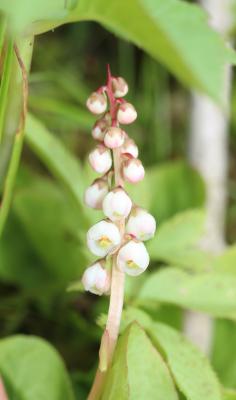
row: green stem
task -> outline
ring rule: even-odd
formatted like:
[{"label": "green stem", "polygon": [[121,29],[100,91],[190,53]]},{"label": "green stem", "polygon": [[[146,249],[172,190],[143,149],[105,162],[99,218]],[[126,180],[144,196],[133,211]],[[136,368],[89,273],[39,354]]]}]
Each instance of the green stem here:
[{"label": "green stem", "polygon": [[4,16],[0,16],[0,56],[1,58],[2,51],[4,44],[6,29],[6,17]]},{"label": "green stem", "polygon": [[0,96],[0,145],[2,140],[3,134],[4,120],[7,104],[8,93],[10,80],[11,76],[12,63],[13,51],[13,41],[10,39],[7,44],[6,53],[4,60],[3,70],[1,79]]},{"label": "green stem", "polygon": [[0,150],[0,180],[4,181],[2,200],[0,207],[0,237],[3,231],[10,207],[12,198],[14,185],[20,159],[24,136],[24,128],[26,113],[26,109],[28,89],[27,74],[30,68],[33,48],[33,41],[32,37],[28,37],[22,38],[14,45],[15,56],[12,59],[12,70],[10,82],[10,87],[8,93],[8,100],[4,117],[4,135],[2,144]]}]

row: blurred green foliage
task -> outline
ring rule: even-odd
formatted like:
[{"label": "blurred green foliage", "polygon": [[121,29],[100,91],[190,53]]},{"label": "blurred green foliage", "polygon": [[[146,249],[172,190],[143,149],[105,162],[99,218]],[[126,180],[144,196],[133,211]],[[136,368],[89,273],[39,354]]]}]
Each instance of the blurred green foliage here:
[{"label": "blurred green foliage", "polygon": [[[235,341],[235,250],[233,246],[219,258],[198,250],[204,227],[204,210],[205,189],[201,178],[187,163],[188,140],[189,94],[176,79],[177,77],[190,87],[198,87],[219,99],[222,66],[231,56],[220,38],[208,28],[205,18],[197,6],[174,0],[115,2],[105,9],[105,1],[42,2],[33,9],[26,0],[16,5],[28,11],[18,15],[15,8],[13,24],[18,32],[26,29],[47,30],[64,21],[92,19],[100,23],[128,41],[124,41],[92,21],[63,26],[36,38],[30,83],[29,114],[26,121],[25,146],[18,176],[10,215],[0,245],[0,274],[1,300],[0,305],[1,337],[20,334],[0,341],[0,369],[12,400],[37,398],[39,388],[26,385],[29,377],[22,374],[17,394],[13,377],[16,370],[23,369],[21,362],[36,364],[30,373],[44,380],[44,367],[50,365],[50,371],[45,373],[50,382],[47,393],[39,395],[51,400],[74,399],[68,377],[62,362],[49,345],[37,338],[25,339],[30,335],[36,335],[52,343],[64,359],[71,378],[76,399],[85,399],[93,378],[102,326],[107,312],[108,299],[94,297],[82,292],[66,292],[69,283],[80,279],[84,269],[92,260],[86,248],[85,237],[87,228],[100,218],[100,214],[83,207],[83,192],[94,176],[86,164],[86,157],[93,144],[90,132],[94,119],[85,108],[85,101],[89,93],[105,79],[105,66],[109,61],[114,75],[123,75],[130,84],[128,99],[134,102],[138,112],[138,120],[128,131],[139,145],[141,157],[146,167],[146,179],[137,187],[127,187],[136,202],[149,209],[156,216],[159,232],[149,245],[152,262],[148,273],[134,281],[128,277],[126,287],[126,309],[123,323],[126,330],[117,350],[117,360],[104,394],[104,399],[117,399],[117,384],[129,385],[135,399],[148,397],[161,375],[165,384],[159,398],[201,400],[219,400],[223,394],[208,362],[175,331],[157,320],[181,330],[182,307],[199,310],[231,320],[216,320],[212,362],[224,386],[236,387],[236,370],[231,350],[224,352],[225,343]],[[230,141],[231,165],[227,232],[230,243],[235,242],[235,177],[236,125],[233,117]],[[136,392],[137,384],[144,374],[148,374],[153,385],[142,385],[143,392]],[[128,376],[124,370],[118,378],[115,369],[121,370],[124,362],[131,366],[136,365],[137,369]],[[136,324],[127,327],[135,319],[147,329],[152,325],[151,341]],[[132,349],[140,346],[147,358],[146,362]],[[224,399],[234,399],[234,392],[228,391]],[[0,9],[10,8],[8,2],[0,2]],[[130,308],[139,306],[138,314]],[[44,6],[51,3],[45,15]],[[142,47],[155,58],[143,52]],[[233,104],[236,97],[233,89]]]}]

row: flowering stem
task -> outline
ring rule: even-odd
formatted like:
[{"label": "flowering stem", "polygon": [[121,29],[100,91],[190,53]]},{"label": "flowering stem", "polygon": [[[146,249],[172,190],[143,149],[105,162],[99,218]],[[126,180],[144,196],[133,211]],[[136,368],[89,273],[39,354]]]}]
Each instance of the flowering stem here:
[{"label": "flowering stem", "polygon": [[[0,128],[1,132],[4,127],[4,135],[0,150],[0,186],[3,186],[1,203],[0,206],[0,236],[2,234],[9,211],[11,203],[15,180],[20,160],[24,136],[24,128],[27,110],[28,86],[28,73],[30,66],[33,48],[33,37],[25,37],[17,42],[13,47],[14,49],[15,57],[11,56],[12,64],[9,89],[7,92],[9,100],[4,111],[4,115],[0,114]],[[4,126],[2,121],[4,117]]]},{"label": "flowering stem", "polygon": [[[116,255],[113,255],[112,260],[112,269],[111,290],[108,316],[105,330],[102,337],[99,353],[99,365],[92,388],[89,395],[88,400],[98,400],[101,396],[108,370],[108,369],[111,364],[118,337],[123,306],[125,277],[125,273],[118,270],[116,263]],[[107,94],[110,102],[110,113],[113,126],[116,126],[117,122],[116,115],[116,100],[112,91],[112,80],[109,65],[108,66]],[[119,186],[123,186],[123,180],[120,172],[121,170],[121,164],[120,149],[118,148],[113,150],[114,171],[115,181],[115,187]],[[122,238],[124,234],[125,222],[124,218],[117,223],[120,232]]]}]

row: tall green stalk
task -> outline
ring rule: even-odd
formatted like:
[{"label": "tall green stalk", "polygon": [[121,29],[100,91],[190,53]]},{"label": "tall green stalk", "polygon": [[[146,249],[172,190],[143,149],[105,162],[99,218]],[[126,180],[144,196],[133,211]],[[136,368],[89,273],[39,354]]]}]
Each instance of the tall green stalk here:
[{"label": "tall green stalk", "polygon": [[26,109],[28,89],[28,82],[27,77],[30,67],[33,48],[33,37],[22,37],[14,42],[14,52],[8,67],[10,71],[9,74],[9,85],[3,98],[7,104],[0,104],[1,109],[4,108],[2,112],[2,120],[3,132],[0,150],[0,186],[2,193],[2,199],[0,209],[0,235],[1,237],[10,207],[16,175],[18,169],[23,142],[24,134],[24,126],[26,114]]}]

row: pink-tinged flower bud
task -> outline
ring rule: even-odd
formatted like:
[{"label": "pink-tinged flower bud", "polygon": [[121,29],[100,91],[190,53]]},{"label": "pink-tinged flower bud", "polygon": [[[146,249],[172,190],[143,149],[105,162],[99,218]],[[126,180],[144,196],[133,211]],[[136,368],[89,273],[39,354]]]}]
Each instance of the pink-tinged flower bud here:
[{"label": "pink-tinged flower bud", "polygon": [[144,178],[145,172],[144,168],[141,161],[138,159],[136,159],[132,158],[125,161],[123,165],[123,175],[125,180],[131,183],[136,183],[140,181]]},{"label": "pink-tinged flower bud", "polygon": [[131,200],[124,190],[120,188],[117,188],[110,192],[106,195],[103,201],[103,211],[106,216],[111,220],[113,221],[117,221],[128,216],[131,210],[132,206],[132,202]]},{"label": "pink-tinged flower bud", "polygon": [[123,130],[117,127],[111,127],[106,130],[106,131],[104,139],[104,143],[108,148],[113,149],[120,147],[124,142],[125,138],[125,134]]},{"label": "pink-tinged flower bud", "polygon": [[90,164],[95,171],[102,174],[106,173],[111,167],[112,165],[112,159],[111,154],[109,149],[102,145],[98,145],[89,155],[89,160]]},{"label": "pink-tinged flower bud", "polygon": [[128,92],[128,85],[126,81],[121,77],[115,77],[117,78],[112,78],[112,89],[115,97],[117,98],[124,97]]},{"label": "pink-tinged flower bud", "polygon": [[92,129],[92,135],[95,140],[98,140],[103,142],[105,134],[105,132],[107,128],[107,123],[105,119],[103,118],[101,118],[95,123]]},{"label": "pink-tinged flower bud", "polygon": [[106,96],[102,93],[93,92],[87,100],[86,105],[90,112],[94,114],[101,114],[106,111],[107,105],[107,100]]},{"label": "pink-tinged flower bud", "polygon": [[132,139],[128,138],[127,138],[124,143],[121,149],[121,154],[128,154],[132,156],[133,158],[137,158],[138,156],[138,148],[134,141]]},{"label": "pink-tinged flower bud", "polygon": [[117,266],[121,271],[125,272],[129,275],[136,276],[140,274],[146,270],[149,264],[150,258],[145,246],[142,242],[138,242],[134,240],[131,240],[123,246],[119,251],[117,257]]},{"label": "pink-tinged flower bud", "polygon": [[129,124],[135,121],[137,117],[137,113],[133,105],[129,103],[126,102],[126,103],[121,104],[118,110],[117,117],[119,123],[124,124]]},{"label": "pink-tinged flower bud", "polygon": [[135,237],[137,239],[141,241],[145,241],[148,240],[154,236],[156,229],[156,222],[154,217],[149,213],[145,210],[139,207],[134,207],[132,210],[127,223],[126,226],[126,233],[131,235]]},{"label": "pink-tinged flower bud", "polygon": [[102,263],[101,261],[98,261],[86,269],[83,275],[82,279],[82,283],[84,287],[85,290],[98,295],[106,294],[109,292],[110,288],[111,281],[110,274],[107,270],[103,268]]},{"label": "pink-tinged flower bud", "polygon": [[86,189],[84,197],[84,201],[87,206],[96,209],[101,209],[104,198],[108,192],[108,184],[106,179],[97,179]]},{"label": "pink-tinged flower bud", "polygon": [[93,254],[101,257],[105,257],[109,253],[113,251],[121,242],[121,237],[120,232],[117,226],[111,222],[103,220],[94,225],[90,228],[87,234],[87,243],[88,247]]}]

